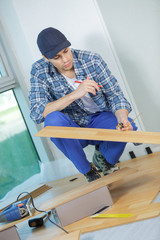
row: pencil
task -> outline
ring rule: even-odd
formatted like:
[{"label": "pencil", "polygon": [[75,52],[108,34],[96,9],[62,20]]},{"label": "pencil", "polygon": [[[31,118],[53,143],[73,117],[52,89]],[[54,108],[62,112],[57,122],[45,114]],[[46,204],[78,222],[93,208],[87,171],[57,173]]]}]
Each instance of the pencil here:
[{"label": "pencil", "polygon": [[[75,83],[83,83],[81,81],[77,81],[76,79]],[[100,85],[98,85],[98,87],[103,87]]]}]

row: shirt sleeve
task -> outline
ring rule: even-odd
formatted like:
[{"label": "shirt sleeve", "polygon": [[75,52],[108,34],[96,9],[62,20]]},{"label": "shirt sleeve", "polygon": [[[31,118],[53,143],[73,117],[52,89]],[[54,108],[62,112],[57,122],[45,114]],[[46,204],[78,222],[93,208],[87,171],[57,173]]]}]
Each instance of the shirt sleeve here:
[{"label": "shirt sleeve", "polygon": [[37,70],[33,67],[31,71],[31,74],[30,85],[31,83],[29,95],[30,107],[30,116],[32,120],[38,124],[44,121],[43,113],[46,105],[49,101],[47,85],[43,83],[43,75],[39,74]]},{"label": "shirt sleeve", "polygon": [[96,70],[99,84],[103,86],[102,90],[105,96],[109,106],[109,108],[114,114],[117,110],[122,109],[127,109],[129,113],[130,112],[132,111],[131,105],[130,104],[124,96],[123,92],[122,91],[116,78],[112,75],[111,76],[111,72],[109,69],[107,65],[104,61],[100,56],[98,56],[96,62]]}]

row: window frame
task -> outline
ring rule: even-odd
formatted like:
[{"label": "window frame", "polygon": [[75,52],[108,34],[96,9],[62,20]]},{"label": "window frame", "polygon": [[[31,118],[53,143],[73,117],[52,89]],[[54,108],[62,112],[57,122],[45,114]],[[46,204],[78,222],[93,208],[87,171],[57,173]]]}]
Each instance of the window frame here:
[{"label": "window frame", "polygon": [[9,63],[3,49],[1,42],[0,43],[0,59],[6,72],[6,76],[4,76],[0,77],[0,92],[3,92],[7,90],[11,90],[10,89],[15,87],[16,83],[16,82],[10,67],[9,64]]}]

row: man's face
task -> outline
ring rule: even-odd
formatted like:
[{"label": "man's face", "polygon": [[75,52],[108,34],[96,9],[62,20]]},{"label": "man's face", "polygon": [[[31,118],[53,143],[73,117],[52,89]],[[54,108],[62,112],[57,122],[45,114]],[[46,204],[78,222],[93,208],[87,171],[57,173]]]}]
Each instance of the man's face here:
[{"label": "man's face", "polygon": [[58,71],[65,75],[65,72],[68,71],[72,70],[73,68],[73,56],[71,51],[70,48],[66,48],[64,49],[57,54],[53,59],[46,59],[50,62],[58,69]]}]

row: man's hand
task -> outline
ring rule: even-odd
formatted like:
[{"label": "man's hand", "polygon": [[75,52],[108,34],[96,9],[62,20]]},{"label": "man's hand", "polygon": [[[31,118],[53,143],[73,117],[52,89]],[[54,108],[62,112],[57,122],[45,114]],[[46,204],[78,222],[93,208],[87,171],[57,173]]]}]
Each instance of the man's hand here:
[{"label": "man's hand", "polygon": [[122,128],[119,126],[117,126],[117,130],[123,130],[121,131],[131,130],[132,132],[133,128],[128,119],[128,111],[125,109],[120,109],[116,111],[115,114],[116,117],[119,124],[121,123],[122,124]]},{"label": "man's hand", "polygon": [[116,129],[119,130],[125,131],[128,130],[132,131],[133,129],[133,128],[129,121],[127,120],[128,121],[124,121],[120,123],[119,123]]},{"label": "man's hand", "polygon": [[90,80],[90,79],[88,76],[86,80],[83,80],[82,84],[81,82],[80,84],[76,89],[74,92],[74,94],[75,100],[81,98],[87,93],[93,93],[91,94],[96,95],[96,90],[99,91],[99,89],[98,85],[94,80]]},{"label": "man's hand", "polygon": [[44,118],[50,113],[54,111],[60,111],[67,107],[68,106],[77,99],[81,98],[82,97],[87,93],[89,92],[93,94],[94,95],[96,95],[96,90],[99,91],[99,89],[98,85],[94,80],[90,80],[89,76],[88,78],[81,83],[80,84],[77,89],[70,93],[62,97],[57,100],[54,101],[47,104],[44,110],[43,115]]}]

